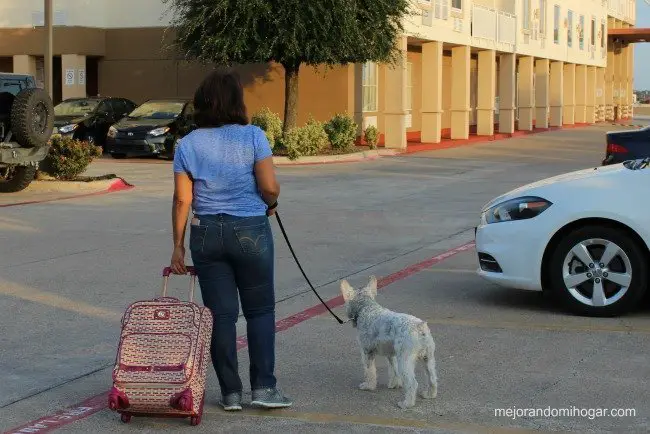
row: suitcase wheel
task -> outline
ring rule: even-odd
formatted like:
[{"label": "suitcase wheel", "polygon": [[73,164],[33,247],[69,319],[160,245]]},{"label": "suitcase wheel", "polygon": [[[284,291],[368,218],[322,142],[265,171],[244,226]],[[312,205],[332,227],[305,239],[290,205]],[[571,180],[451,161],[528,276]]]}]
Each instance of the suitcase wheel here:
[{"label": "suitcase wheel", "polygon": [[191,427],[192,426],[196,426],[200,424],[201,422],[201,417],[199,416],[192,416],[190,420]]},{"label": "suitcase wheel", "polygon": [[133,416],[126,414],[122,414],[121,417],[121,421],[124,423],[129,423],[131,421],[131,417]]}]

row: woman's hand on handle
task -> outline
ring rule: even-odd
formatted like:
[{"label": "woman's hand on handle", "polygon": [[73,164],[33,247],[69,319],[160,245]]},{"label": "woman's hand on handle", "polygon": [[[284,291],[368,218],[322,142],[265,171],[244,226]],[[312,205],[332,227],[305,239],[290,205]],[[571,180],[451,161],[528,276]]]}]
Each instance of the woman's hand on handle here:
[{"label": "woman's hand on handle", "polygon": [[173,273],[179,275],[183,275],[187,273],[187,269],[185,265],[185,249],[182,245],[178,247],[175,247],[172,255],[170,267]]}]

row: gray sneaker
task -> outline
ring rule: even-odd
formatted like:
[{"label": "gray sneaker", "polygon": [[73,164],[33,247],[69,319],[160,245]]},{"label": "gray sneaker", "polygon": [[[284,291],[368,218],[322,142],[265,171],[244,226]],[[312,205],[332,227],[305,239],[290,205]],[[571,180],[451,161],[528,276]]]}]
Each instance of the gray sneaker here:
[{"label": "gray sneaker", "polygon": [[223,396],[221,400],[219,401],[219,405],[226,411],[238,411],[242,410],[242,394],[238,392],[236,392]]},{"label": "gray sneaker", "polygon": [[286,397],[278,388],[267,388],[263,389],[257,389],[252,391],[252,400],[251,405],[253,406],[271,409],[278,408],[283,408],[290,407],[293,403],[290,398]]}]

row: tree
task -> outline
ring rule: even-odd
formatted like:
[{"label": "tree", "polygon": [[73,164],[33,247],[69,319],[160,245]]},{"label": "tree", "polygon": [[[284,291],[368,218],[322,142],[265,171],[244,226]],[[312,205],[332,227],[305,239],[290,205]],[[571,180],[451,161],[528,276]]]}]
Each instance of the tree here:
[{"label": "tree", "polygon": [[403,34],[403,18],[408,13],[410,0],[163,0],[170,5],[173,16],[171,23],[176,33],[176,44],[185,58],[222,65],[275,62],[283,66],[285,73],[285,100],[283,129],[285,133],[296,125],[300,66],[305,65],[315,66],[322,65],[332,66],[368,62],[394,63],[397,58],[396,40]]}]

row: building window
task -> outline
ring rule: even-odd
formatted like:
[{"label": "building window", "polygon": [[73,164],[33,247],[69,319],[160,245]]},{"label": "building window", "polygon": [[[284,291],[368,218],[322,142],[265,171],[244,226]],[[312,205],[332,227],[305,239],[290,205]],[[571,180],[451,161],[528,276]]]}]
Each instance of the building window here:
[{"label": "building window", "polygon": [[452,0],[451,6],[453,10],[454,9],[460,11],[462,10],[462,0]]},{"label": "building window", "polygon": [[602,22],[601,23],[601,37],[600,35],[601,48],[604,49],[605,47],[606,34],[605,25],[604,21]]},{"label": "building window", "polygon": [[365,112],[374,112],[378,111],[378,64],[369,61],[362,66],[362,110]]},{"label": "building window", "polygon": [[406,108],[407,111],[412,111],[413,101],[413,66],[412,62],[407,62],[406,66],[407,68],[407,78],[406,101],[407,99]]},{"label": "building window", "polygon": [[530,30],[531,22],[531,16],[530,18],[531,10],[531,0],[523,0],[523,12],[522,16],[523,20],[523,29],[526,30]]},{"label": "building window", "polygon": [[560,42],[560,16],[561,12],[560,7],[559,5],[554,5],[554,31],[553,35],[555,44],[559,44]]},{"label": "building window", "polygon": [[573,37],[573,11],[569,10],[568,12],[567,21],[567,43],[568,47],[572,47]]},{"label": "building window", "polygon": [[592,17],[591,24],[590,43],[591,46],[594,47],[596,43],[596,21],[595,17]]},{"label": "building window", "polygon": [[579,46],[580,50],[584,50],[584,43],[585,23],[585,19],[584,15],[580,15],[579,20],[579,35],[578,33],[579,39]]},{"label": "building window", "polygon": [[539,16],[540,28],[540,32],[542,35],[546,35],[547,20],[546,21],[547,15],[547,0],[539,0]]},{"label": "building window", "polygon": [[449,15],[449,0],[434,0],[434,14],[435,18],[440,19],[447,20]]}]

